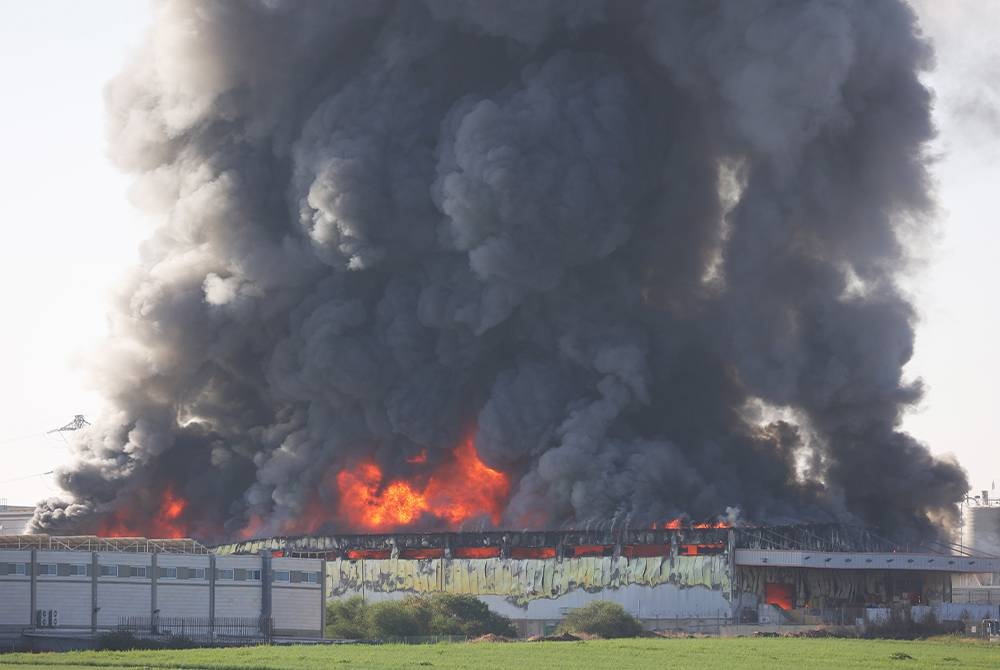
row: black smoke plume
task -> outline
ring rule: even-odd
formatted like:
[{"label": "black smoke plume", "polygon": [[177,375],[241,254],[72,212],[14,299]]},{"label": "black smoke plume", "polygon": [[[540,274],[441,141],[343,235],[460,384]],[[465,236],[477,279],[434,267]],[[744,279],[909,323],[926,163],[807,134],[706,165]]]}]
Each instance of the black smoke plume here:
[{"label": "black smoke plume", "polygon": [[920,386],[901,377],[913,350],[915,311],[897,283],[908,265],[905,241],[921,235],[933,210],[925,146],[933,134],[930,94],[918,78],[933,58],[909,7],[901,1],[445,1],[176,1],[159,4],[146,45],[108,89],[111,152],[121,168],[135,175],[134,199],[160,221],[116,305],[99,379],[113,407],[79,445],[80,462],[60,475],[70,499],[40,504],[35,529],[92,531],[111,514],[155,517],[158,494],[167,489],[189,501],[182,514],[187,532],[212,538],[293,528],[309,504],[327,508],[331,528],[344,528],[330,474],[370,457],[391,477],[411,475],[419,453],[438,463],[471,431],[482,460],[512,478],[501,526],[643,523],[684,515],[703,520],[734,510],[750,521],[841,520],[870,524],[898,534],[922,532],[953,519],[966,476],[899,429],[902,412],[920,399]]}]

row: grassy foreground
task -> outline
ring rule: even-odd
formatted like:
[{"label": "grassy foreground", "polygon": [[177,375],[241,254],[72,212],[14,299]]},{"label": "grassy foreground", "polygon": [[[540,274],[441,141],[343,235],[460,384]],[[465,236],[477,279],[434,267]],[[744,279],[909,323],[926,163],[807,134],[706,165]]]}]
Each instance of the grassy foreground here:
[{"label": "grassy foreground", "polygon": [[703,670],[730,668],[765,669],[782,668],[866,668],[957,668],[992,669],[1000,667],[1000,645],[955,639],[920,641],[776,638],[733,638],[725,639],[647,639],[582,641],[578,642],[466,643],[427,645],[354,645],[269,647],[164,651],[104,652],[74,652],[55,654],[0,654],[0,667],[77,669],[98,667],[131,668],[202,668],[234,670],[311,670],[315,668],[470,668],[478,670],[517,668],[610,668],[617,670],[656,668],[696,668]]}]

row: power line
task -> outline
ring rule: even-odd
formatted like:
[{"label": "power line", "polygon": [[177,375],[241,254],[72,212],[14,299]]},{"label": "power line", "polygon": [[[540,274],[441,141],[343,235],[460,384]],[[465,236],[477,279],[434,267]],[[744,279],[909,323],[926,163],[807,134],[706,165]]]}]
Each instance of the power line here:
[{"label": "power line", "polygon": [[86,420],[84,415],[76,414],[70,422],[60,427],[48,431],[38,432],[0,439],[0,444],[4,444],[43,436],[55,433],[69,432],[81,430],[91,426],[90,422]]},{"label": "power line", "polygon": [[4,484],[16,482],[38,477],[54,474],[56,470],[51,470],[45,472],[28,475],[23,476],[5,480],[0,480],[0,484]]}]

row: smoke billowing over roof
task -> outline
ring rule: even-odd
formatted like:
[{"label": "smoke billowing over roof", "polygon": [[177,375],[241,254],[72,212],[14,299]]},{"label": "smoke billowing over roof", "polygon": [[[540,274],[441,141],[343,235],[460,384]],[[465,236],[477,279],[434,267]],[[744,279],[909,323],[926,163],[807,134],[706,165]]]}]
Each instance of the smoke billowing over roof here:
[{"label": "smoke billowing over roof", "polygon": [[80,461],[59,478],[72,501],[47,501],[35,515],[36,528],[209,537],[341,529],[576,526],[739,515],[757,521],[852,520],[900,533],[923,531],[952,516],[967,488],[965,474],[898,429],[902,411],[920,399],[921,388],[900,375],[912,353],[914,310],[896,283],[908,264],[903,239],[919,236],[932,209],[924,144],[933,136],[930,94],[917,78],[932,56],[904,2],[387,1],[261,2],[165,2],[143,49],[107,90],[111,151],[120,167],[135,176],[135,199],[161,221],[113,310],[111,337],[97,377],[113,406],[79,445]]}]

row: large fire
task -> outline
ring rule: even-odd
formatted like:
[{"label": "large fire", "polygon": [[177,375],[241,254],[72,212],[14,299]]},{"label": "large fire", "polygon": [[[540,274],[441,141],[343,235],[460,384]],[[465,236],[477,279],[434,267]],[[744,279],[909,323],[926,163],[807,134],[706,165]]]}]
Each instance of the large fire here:
[{"label": "large fire", "polygon": [[179,495],[168,485],[163,491],[159,499],[156,514],[151,518],[146,518],[144,514],[134,507],[122,508],[103,519],[97,532],[100,537],[131,537],[140,536],[164,539],[182,538],[188,535],[187,526],[182,517],[188,505],[187,501]]},{"label": "large fire", "polygon": [[[439,518],[454,526],[468,519],[488,515],[495,523],[499,523],[503,505],[509,491],[509,481],[507,475],[484,464],[480,459],[470,438],[453,450],[451,459],[438,466],[428,475],[407,480],[399,479],[384,483],[382,470],[373,462],[364,462],[350,469],[342,470],[336,478],[340,499],[339,516],[353,527],[369,530],[389,530],[410,525],[427,515]],[[422,465],[425,459],[413,459],[410,463]]]}]

